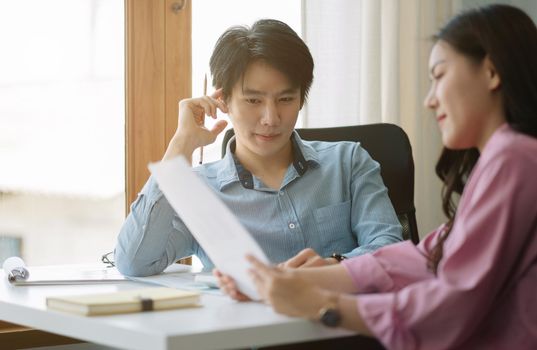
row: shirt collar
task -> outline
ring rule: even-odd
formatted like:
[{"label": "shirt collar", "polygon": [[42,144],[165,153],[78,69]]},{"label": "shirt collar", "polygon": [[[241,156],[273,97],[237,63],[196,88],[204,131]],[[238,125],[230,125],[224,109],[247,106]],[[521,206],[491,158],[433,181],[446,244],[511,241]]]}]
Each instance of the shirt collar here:
[{"label": "shirt collar", "polygon": [[[245,168],[242,165],[235,155],[235,135],[228,142],[226,146],[226,153],[223,159],[222,158],[223,165],[218,173],[220,188],[221,189],[227,185],[237,181],[239,181],[244,188],[253,189],[254,187],[253,175]],[[291,139],[293,146],[293,165],[299,177],[300,176],[304,175],[309,168],[319,166],[319,160],[317,152],[309,145],[304,143],[296,131],[292,132]]]}]

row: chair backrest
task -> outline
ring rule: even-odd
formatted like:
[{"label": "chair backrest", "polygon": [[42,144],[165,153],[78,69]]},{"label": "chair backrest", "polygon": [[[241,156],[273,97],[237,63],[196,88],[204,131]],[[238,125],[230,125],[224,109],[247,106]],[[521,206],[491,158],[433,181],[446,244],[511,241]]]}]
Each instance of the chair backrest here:
[{"label": "chair backrest", "polygon": [[[360,142],[363,148],[368,151],[371,157],[381,165],[381,175],[388,192],[390,199],[403,228],[403,237],[417,244],[419,240],[415,214],[414,199],[414,166],[410,142],[405,132],[399,127],[392,124],[381,123],[377,124],[323,128],[313,128],[295,129],[303,140],[313,140],[333,142],[342,141]],[[228,129],[225,134],[222,146],[222,158],[225,154],[227,144],[234,133],[233,129]]]}]

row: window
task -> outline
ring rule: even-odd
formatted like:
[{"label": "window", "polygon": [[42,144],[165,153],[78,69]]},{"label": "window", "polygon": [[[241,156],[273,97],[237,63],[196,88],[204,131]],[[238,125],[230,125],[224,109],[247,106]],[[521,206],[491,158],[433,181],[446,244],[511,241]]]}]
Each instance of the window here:
[{"label": "window", "polygon": [[[140,31],[132,41],[134,57],[139,57],[144,48],[136,48],[136,44],[150,40],[154,45],[155,67],[162,67],[162,57],[175,66],[172,60],[185,48],[170,46],[185,29],[177,30],[174,26],[190,25],[177,17],[183,12],[170,12],[165,3],[115,0],[52,0],[46,1],[30,0],[25,2],[3,2],[0,6],[0,30],[4,55],[0,56],[0,160],[2,167],[0,174],[0,259],[13,255],[20,255],[31,265],[97,261],[101,254],[112,249],[124,218],[125,202],[130,204],[146,179],[146,159],[149,154],[152,162],[163,147],[173,132],[171,128],[177,114],[169,107],[157,106],[166,110],[166,120],[159,121],[167,130],[156,129],[149,135],[138,123],[128,132],[133,143],[130,153],[134,160],[129,163],[129,198],[125,201],[125,143],[124,6],[129,4],[133,16],[152,13],[138,18],[138,29],[143,18],[146,30],[163,29],[151,21],[166,21],[169,32],[164,46],[160,32]],[[192,7],[192,74],[193,96],[202,94],[203,75],[208,71],[208,61],[217,38],[229,26],[239,24],[251,25],[258,18],[274,18],[282,20],[301,34],[301,0],[278,0],[270,2],[200,0],[186,3]],[[167,65],[166,97],[158,90],[152,89],[155,99],[166,101],[166,106],[176,106],[175,94],[185,97],[191,86],[168,89],[176,75]],[[152,107],[156,102],[129,99],[134,106],[135,122],[153,123],[146,115],[161,118],[159,113],[147,113],[147,104]],[[156,68],[130,65],[135,77],[133,86],[151,86],[139,76]],[[220,140],[205,149],[205,161],[220,159]],[[162,84],[160,77],[154,84]]]},{"label": "window", "polygon": [[124,158],[124,0],[31,0],[22,2],[2,2],[0,6],[0,32],[3,53],[0,57],[0,176],[0,260],[12,255],[21,255],[28,265],[98,262],[101,254],[112,249],[124,218],[125,163]]}]

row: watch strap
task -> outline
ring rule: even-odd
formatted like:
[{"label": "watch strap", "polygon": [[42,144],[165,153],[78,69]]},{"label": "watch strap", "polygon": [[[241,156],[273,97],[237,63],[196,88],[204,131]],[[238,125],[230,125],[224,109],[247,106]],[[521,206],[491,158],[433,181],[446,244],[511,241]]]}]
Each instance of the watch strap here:
[{"label": "watch strap", "polygon": [[343,260],[347,259],[347,257],[338,253],[333,253],[330,257],[338,261],[339,262],[343,261]]},{"label": "watch strap", "polygon": [[324,325],[330,327],[337,327],[341,324],[342,316],[339,310],[338,306],[338,302],[339,298],[337,294],[333,293],[329,297],[328,302],[319,310],[318,315],[318,320]]}]

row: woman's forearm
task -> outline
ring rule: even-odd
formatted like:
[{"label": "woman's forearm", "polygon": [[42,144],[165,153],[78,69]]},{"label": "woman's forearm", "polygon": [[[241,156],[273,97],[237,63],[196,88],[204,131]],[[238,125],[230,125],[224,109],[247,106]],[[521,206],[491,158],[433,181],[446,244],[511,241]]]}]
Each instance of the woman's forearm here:
[{"label": "woman's forearm", "polygon": [[327,266],[317,267],[303,268],[295,270],[301,277],[318,286],[324,289],[341,293],[356,293],[357,289],[345,268],[340,264],[336,264]]},{"label": "woman's forearm", "polygon": [[357,305],[358,299],[359,297],[352,295],[344,294],[340,294],[338,298],[338,307],[340,312],[342,316],[342,321],[341,326],[348,329],[354,330],[358,332],[362,335],[373,336],[370,330],[359,313]]}]

